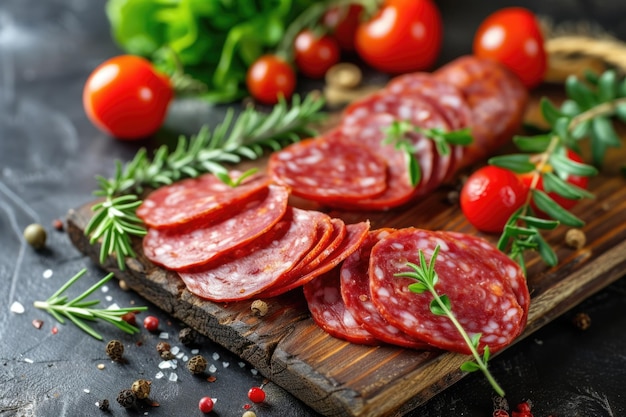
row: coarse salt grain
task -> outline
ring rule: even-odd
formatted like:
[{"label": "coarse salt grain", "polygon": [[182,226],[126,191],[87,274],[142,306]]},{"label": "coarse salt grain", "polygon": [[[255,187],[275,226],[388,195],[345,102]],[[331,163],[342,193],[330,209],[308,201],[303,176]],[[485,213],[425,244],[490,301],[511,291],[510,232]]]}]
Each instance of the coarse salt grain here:
[{"label": "coarse salt grain", "polygon": [[160,371],[155,374],[155,379],[162,379],[164,377],[164,373]]},{"label": "coarse salt grain", "polygon": [[217,369],[215,365],[211,364],[208,370],[211,373],[213,373],[217,371]]},{"label": "coarse salt grain", "polygon": [[184,352],[179,352],[176,356],[177,359],[181,359],[185,356]]},{"label": "coarse salt grain", "polygon": [[187,362],[189,358],[187,355],[184,355],[182,358],[183,362]]},{"label": "coarse salt grain", "polygon": [[111,304],[108,308],[108,309],[115,310],[120,309],[119,305],[118,305],[115,303]]},{"label": "coarse salt grain", "polygon": [[50,269],[48,269],[43,272],[43,277],[44,279],[48,279],[52,277],[53,273],[54,272]]},{"label": "coarse salt grain", "polygon": [[113,297],[109,295],[107,295],[106,297],[105,295],[105,299],[107,302],[111,302],[113,299]]},{"label": "coarse salt grain", "polygon": [[16,301],[11,304],[10,311],[17,314],[22,314],[25,312],[25,308],[24,307],[20,302]]},{"label": "coarse salt grain", "polygon": [[178,346],[175,346],[171,347],[170,351],[173,355],[177,355],[180,351],[180,348]]},{"label": "coarse salt grain", "polygon": [[258,374],[258,370],[255,369],[251,369],[250,371],[252,374],[256,376]]},{"label": "coarse salt grain", "polygon": [[158,364],[159,369],[168,369],[172,368],[173,363],[169,360],[165,360],[167,361],[163,361]]},{"label": "coarse salt grain", "polygon": [[90,390],[88,389],[84,389],[82,390],[86,393],[90,393]]},{"label": "coarse salt grain", "polygon": [[228,363],[230,362],[222,362],[222,364],[224,368],[228,368],[230,364]]},{"label": "coarse salt grain", "polygon": [[107,293],[109,291],[109,287],[105,285],[101,287],[101,291],[104,293]]},{"label": "coarse salt grain", "polygon": [[245,362],[240,362],[242,361],[238,362],[239,367],[241,368],[245,367],[246,363],[245,365]]},{"label": "coarse salt grain", "polygon": [[192,349],[191,352],[192,355],[197,355],[199,353],[199,349]]},{"label": "coarse salt grain", "polygon": [[214,361],[215,360],[218,360],[220,357],[221,356],[217,353],[213,353],[212,357]]},{"label": "coarse salt grain", "polygon": [[32,364],[33,363],[35,362],[32,359],[28,358],[24,358],[24,362]]},{"label": "coarse salt grain", "polygon": [[162,332],[159,334],[159,338],[162,339],[169,339],[169,335],[168,332]]},{"label": "coarse salt grain", "polygon": [[168,379],[168,380],[172,382],[176,382],[178,379],[178,375],[175,373],[171,373]]}]

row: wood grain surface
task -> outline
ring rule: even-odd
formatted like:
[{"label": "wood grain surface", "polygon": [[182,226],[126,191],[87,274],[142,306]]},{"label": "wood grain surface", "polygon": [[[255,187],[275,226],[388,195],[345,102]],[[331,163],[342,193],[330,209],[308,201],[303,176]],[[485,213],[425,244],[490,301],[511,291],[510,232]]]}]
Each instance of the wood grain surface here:
[{"label": "wood grain surface", "polygon": [[[356,345],[333,338],[320,329],[311,319],[300,289],[268,300],[269,313],[260,318],[251,313],[250,306],[253,300],[228,304],[208,302],[192,295],[174,273],[155,266],[142,255],[140,240],[134,240],[137,259],[127,259],[128,269],[120,272],[113,257],[101,265],[147,300],[230,350],[254,366],[265,376],[281,386],[321,414],[328,416],[389,416],[400,415],[417,407],[464,376],[458,366],[468,358],[462,355],[443,352],[425,352],[388,346],[370,347]],[[553,268],[546,267],[537,256],[531,254],[528,259],[528,282],[532,298],[527,327],[520,339],[526,337],[591,295],[623,276],[626,266],[626,180],[617,173],[617,168],[626,161],[626,153],[623,149],[610,153],[604,173],[590,180],[590,188],[596,199],[581,201],[572,211],[585,221],[586,245],[580,249],[573,249],[564,244],[565,226],[544,235],[559,256],[559,265]],[[452,187],[444,186],[423,200],[400,209],[383,212],[356,212],[332,211],[328,213],[350,223],[369,219],[373,228],[413,226],[437,230],[452,230],[479,235],[466,221],[457,205],[449,202],[446,196]],[[69,211],[67,222],[69,234],[74,246],[97,262],[100,245],[89,245],[84,229],[92,214],[93,202]],[[494,243],[497,237],[482,235]],[[535,117],[531,106],[528,118]]]}]

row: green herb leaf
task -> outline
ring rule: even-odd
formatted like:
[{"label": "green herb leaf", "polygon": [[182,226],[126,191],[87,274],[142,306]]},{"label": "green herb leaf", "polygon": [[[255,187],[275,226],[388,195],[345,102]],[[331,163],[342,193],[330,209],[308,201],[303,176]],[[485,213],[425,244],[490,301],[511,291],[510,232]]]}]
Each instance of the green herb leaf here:
[{"label": "green herb leaf", "polygon": [[597,104],[597,101],[592,91],[584,84],[574,76],[569,76],[566,80],[565,85],[566,91],[568,96],[578,104],[580,108],[585,110],[590,108]]},{"label": "green herb leaf", "polygon": [[439,316],[443,316],[447,315],[447,314],[450,309],[450,302],[449,298],[445,295],[440,295],[438,302],[437,299],[433,299],[430,304],[430,311],[434,314]]},{"label": "green herb leaf", "polygon": [[531,190],[533,199],[538,208],[552,218],[566,225],[574,227],[582,227],[585,223],[580,219],[564,209],[544,192],[540,190]]},{"label": "green herb leaf", "polygon": [[505,155],[493,157],[488,160],[489,164],[493,165],[510,170],[517,173],[525,173],[532,172],[537,167],[534,163],[530,161],[530,155],[526,154],[508,154],[510,155]]},{"label": "green herb leaf", "polygon": [[552,102],[548,98],[543,97],[540,101],[540,110],[543,117],[547,123],[551,126],[553,126],[557,119],[563,116],[560,110],[556,108]]},{"label": "green herb leaf", "polygon": [[554,192],[563,197],[574,200],[578,200],[586,197],[589,198],[593,198],[593,194],[564,180],[552,173],[547,173],[542,176],[545,191],[550,192]]},{"label": "green herb leaf", "polygon": [[558,265],[558,258],[555,252],[540,234],[536,234],[532,239],[537,243],[537,249],[543,261],[548,265],[552,267]]},{"label": "green herb leaf", "polygon": [[518,220],[525,222],[529,227],[533,227],[538,229],[549,230],[555,229],[560,224],[557,220],[544,219],[532,216],[518,216]]},{"label": "green herb leaf", "polygon": [[411,292],[419,294],[423,293],[426,291],[428,291],[428,287],[426,285],[419,282],[414,282],[416,283],[409,284],[408,288]]},{"label": "green herb leaf", "polygon": [[552,139],[550,134],[544,134],[546,135],[528,136],[514,136],[513,141],[520,151],[524,152],[533,153],[541,153],[547,150],[550,143]]},{"label": "green herb leaf", "polygon": [[616,74],[614,70],[608,70],[603,73],[600,76],[597,80],[597,87],[598,97],[599,101],[603,102],[607,102],[614,99],[617,93],[617,83]]},{"label": "green herb leaf", "polygon": [[477,371],[481,369],[479,365],[476,363],[472,361],[467,361],[462,364],[461,363],[460,369],[465,372],[473,372]]}]

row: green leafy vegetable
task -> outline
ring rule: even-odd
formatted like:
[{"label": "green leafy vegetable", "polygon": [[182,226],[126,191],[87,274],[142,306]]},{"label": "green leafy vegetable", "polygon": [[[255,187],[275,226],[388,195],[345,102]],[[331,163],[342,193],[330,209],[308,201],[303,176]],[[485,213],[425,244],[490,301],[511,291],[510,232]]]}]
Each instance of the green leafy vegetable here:
[{"label": "green leafy vegetable", "polygon": [[488,346],[484,347],[482,357],[479,353],[480,333],[475,334],[470,337],[457,319],[452,310],[451,303],[448,296],[439,294],[435,287],[439,279],[438,275],[434,269],[436,260],[440,249],[440,245],[437,245],[429,262],[426,261],[423,251],[419,250],[418,254],[419,260],[419,265],[409,262],[406,265],[413,270],[408,272],[402,272],[394,275],[398,277],[405,277],[414,279],[416,282],[409,284],[408,288],[412,292],[419,294],[429,291],[434,297],[430,304],[430,310],[434,315],[441,316],[446,316],[452,323],[466,343],[472,354],[474,361],[467,361],[462,364],[460,369],[466,372],[470,372],[481,370],[486,377],[497,394],[503,397],[505,393],[491,374],[487,366],[490,355],[490,351]]}]

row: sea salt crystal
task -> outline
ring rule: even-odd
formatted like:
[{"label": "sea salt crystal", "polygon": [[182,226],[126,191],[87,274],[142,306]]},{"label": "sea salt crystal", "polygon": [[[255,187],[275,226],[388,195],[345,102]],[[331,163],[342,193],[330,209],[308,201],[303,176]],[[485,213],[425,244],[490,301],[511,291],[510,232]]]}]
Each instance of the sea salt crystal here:
[{"label": "sea salt crystal", "polygon": [[169,334],[166,332],[162,332],[159,334],[159,338],[162,339],[169,339]]},{"label": "sea salt crystal", "polygon": [[109,287],[105,285],[101,287],[101,291],[104,293],[107,293],[109,291]]},{"label": "sea salt crystal", "polygon": [[183,362],[187,362],[189,358],[187,355],[184,355],[182,358]]},{"label": "sea salt crystal", "polygon": [[229,362],[222,362],[222,364],[224,368],[228,368],[229,366]]},{"label": "sea salt crystal", "polygon": [[213,353],[212,358],[217,361],[220,357],[221,356],[217,353]]},{"label": "sea salt crystal", "polygon": [[251,369],[250,371],[252,374],[256,376],[258,374],[258,370],[255,369]]},{"label": "sea salt crystal", "polygon": [[160,371],[155,374],[155,379],[162,379],[164,377],[164,373]]},{"label": "sea salt crystal", "polygon": [[168,380],[172,382],[176,382],[178,379],[178,377],[176,373],[171,373],[168,379]]},{"label": "sea salt crystal", "polygon": [[209,367],[208,371],[211,373],[213,373],[217,371],[217,369],[215,365],[211,364]]},{"label": "sea salt crystal", "polygon": [[113,297],[109,295],[107,295],[106,297],[105,295],[105,299],[107,302],[111,302],[113,299]]},{"label": "sea salt crystal", "polygon": [[113,310],[115,310],[120,309],[119,305],[115,303],[111,304],[108,308],[108,309]]},{"label": "sea salt crystal", "polygon": [[32,364],[33,363],[35,362],[32,359],[28,358],[24,358],[24,362]]},{"label": "sea salt crystal", "polygon": [[178,346],[175,346],[171,347],[170,351],[173,355],[177,355],[180,351],[180,348]]},{"label": "sea salt crystal", "polygon": [[24,307],[20,302],[16,301],[14,302],[13,302],[10,308],[10,311],[17,314],[22,314],[25,312],[25,308]]},{"label": "sea salt crystal", "polygon": [[199,353],[199,349],[192,349],[191,352],[192,355],[197,355]]},{"label": "sea salt crystal", "polygon": [[176,356],[177,359],[181,359],[185,356],[184,352],[179,352]]},{"label": "sea salt crystal", "polygon": [[239,362],[238,363],[238,364],[240,368],[244,368],[246,364],[244,364],[246,363],[241,361]]},{"label": "sea salt crystal", "polygon": [[172,361],[168,360],[164,361],[163,361],[158,364],[159,369],[170,369],[174,366],[173,365]]},{"label": "sea salt crystal", "polygon": [[43,272],[43,277],[44,279],[48,279],[52,277],[53,273],[54,272],[50,269],[48,269]]},{"label": "sea salt crystal", "polygon": [[90,393],[90,390],[88,389],[84,389],[82,390],[86,393]]}]

